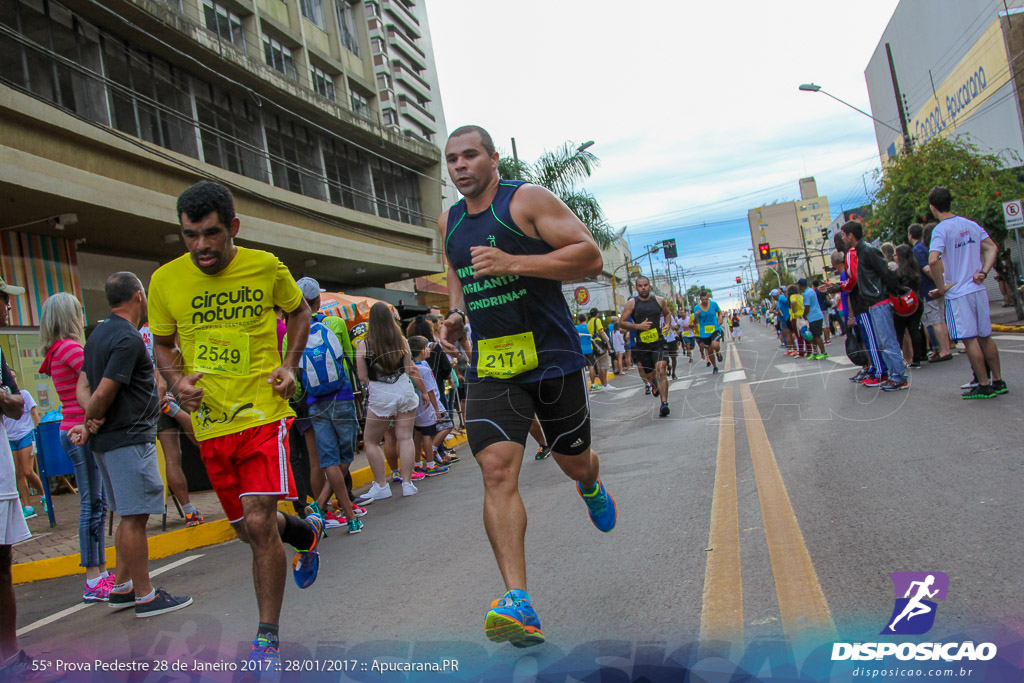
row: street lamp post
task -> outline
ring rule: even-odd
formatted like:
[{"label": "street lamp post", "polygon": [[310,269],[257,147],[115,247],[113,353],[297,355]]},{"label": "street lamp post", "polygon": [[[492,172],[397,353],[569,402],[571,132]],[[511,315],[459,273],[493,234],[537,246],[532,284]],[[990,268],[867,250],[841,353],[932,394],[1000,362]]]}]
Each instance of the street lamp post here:
[{"label": "street lamp post", "polygon": [[825,91],[818,85],[811,83],[806,83],[799,86],[799,90],[807,92],[820,92],[845,105],[868,117],[887,128],[901,135],[904,141],[904,147],[906,151],[912,150],[912,143],[908,131],[897,128],[888,123],[877,118],[871,114]]}]

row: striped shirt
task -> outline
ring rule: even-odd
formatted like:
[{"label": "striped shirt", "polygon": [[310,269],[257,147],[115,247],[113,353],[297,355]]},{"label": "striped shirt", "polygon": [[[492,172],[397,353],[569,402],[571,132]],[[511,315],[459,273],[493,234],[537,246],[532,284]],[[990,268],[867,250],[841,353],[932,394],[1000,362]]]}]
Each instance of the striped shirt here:
[{"label": "striped shirt", "polygon": [[49,351],[41,371],[50,375],[62,406],[63,418],[60,427],[61,432],[84,423],[85,413],[76,399],[76,388],[79,375],[82,369],[84,355],[83,348],[77,341],[70,339],[61,339],[54,344]]}]

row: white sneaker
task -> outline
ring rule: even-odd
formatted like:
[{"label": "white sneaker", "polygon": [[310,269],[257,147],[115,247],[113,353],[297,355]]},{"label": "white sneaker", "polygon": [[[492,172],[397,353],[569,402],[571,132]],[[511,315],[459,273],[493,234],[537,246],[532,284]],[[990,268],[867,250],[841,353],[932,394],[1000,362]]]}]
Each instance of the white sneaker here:
[{"label": "white sneaker", "polygon": [[409,482],[403,482],[402,485],[403,496],[410,496],[414,495],[418,493],[418,488],[413,483]]},{"label": "white sneaker", "polygon": [[978,382],[972,380],[960,386],[960,390],[968,390],[978,386]]},{"label": "white sneaker", "polygon": [[373,481],[370,488],[365,495],[376,500],[380,500],[390,498],[392,494],[390,487],[386,484],[382,486]]}]

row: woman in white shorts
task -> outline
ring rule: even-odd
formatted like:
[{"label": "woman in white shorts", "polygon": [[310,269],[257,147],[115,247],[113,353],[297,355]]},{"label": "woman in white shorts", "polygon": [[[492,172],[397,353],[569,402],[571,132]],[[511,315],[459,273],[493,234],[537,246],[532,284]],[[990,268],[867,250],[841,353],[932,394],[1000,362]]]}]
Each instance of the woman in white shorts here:
[{"label": "woman in white shorts", "polygon": [[385,476],[385,460],[380,444],[386,430],[393,420],[398,447],[403,495],[410,496],[418,492],[411,479],[414,465],[413,427],[416,410],[420,402],[416,389],[422,396],[426,394],[422,379],[411,358],[409,347],[387,304],[378,301],[371,309],[366,337],[356,345],[357,371],[361,384],[368,388],[368,404],[365,418],[364,441],[367,457],[374,480],[366,495],[376,500],[391,498],[391,491]]},{"label": "woman in white shorts", "polygon": [[624,370],[623,366],[625,349],[625,342],[623,332],[618,328],[617,320],[613,322],[612,343],[615,356],[615,363],[614,372],[618,375],[623,374]]}]

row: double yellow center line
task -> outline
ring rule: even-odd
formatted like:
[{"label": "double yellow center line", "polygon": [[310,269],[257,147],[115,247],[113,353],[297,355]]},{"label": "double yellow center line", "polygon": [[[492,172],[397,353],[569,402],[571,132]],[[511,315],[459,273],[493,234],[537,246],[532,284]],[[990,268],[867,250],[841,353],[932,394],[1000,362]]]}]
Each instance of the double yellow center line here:
[{"label": "double yellow center line", "polygon": [[[788,640],[797,644],[806,640],[835,639],[835,625],[807,548],[749,384],[743,382],[739,388],[749,449],[752,461],[783,631]],[[722,390],[717,459],[702,609],[700,643],[730,643],[734,655],[742,651],[744,633],[741,561],[736,478],[736,449],[733,386]],[[743,368],[735,346],[730,346],[725,370]]]}]

